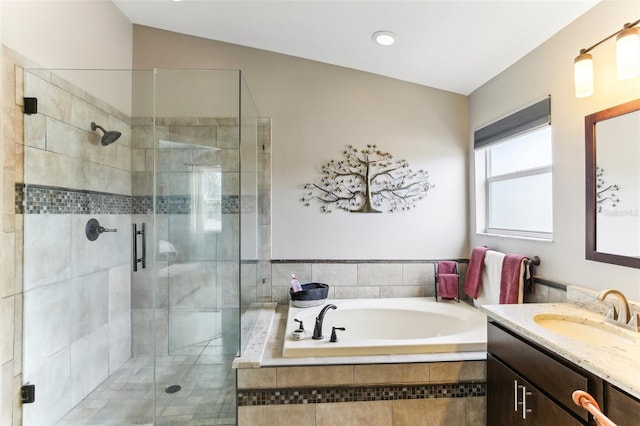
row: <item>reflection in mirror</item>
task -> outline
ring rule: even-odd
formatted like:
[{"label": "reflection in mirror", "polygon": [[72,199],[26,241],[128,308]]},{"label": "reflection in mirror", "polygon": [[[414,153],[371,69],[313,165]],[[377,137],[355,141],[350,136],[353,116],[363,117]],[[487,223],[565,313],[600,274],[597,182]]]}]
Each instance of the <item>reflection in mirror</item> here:
[{"label": "reflection in mirror", "polygon": [[640,99],[585,116],[586,168],[586,259],[633,267],[640,268]]}]

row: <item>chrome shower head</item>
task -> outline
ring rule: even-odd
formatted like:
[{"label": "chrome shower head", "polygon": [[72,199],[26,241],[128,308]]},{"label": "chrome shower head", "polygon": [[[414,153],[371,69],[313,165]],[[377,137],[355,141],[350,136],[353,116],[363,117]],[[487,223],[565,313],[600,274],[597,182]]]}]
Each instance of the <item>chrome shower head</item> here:
[{"label": "chrome shower head", "polygon": [[109,145],[116,141],[121,135],[121,132],[115,131],[106,131],[102,126],[98,125],[93,121],[91,124],[91,128],[94,132],[96,129],[100,129],[104,133],[101,140],[101,145],[105,146]]}]

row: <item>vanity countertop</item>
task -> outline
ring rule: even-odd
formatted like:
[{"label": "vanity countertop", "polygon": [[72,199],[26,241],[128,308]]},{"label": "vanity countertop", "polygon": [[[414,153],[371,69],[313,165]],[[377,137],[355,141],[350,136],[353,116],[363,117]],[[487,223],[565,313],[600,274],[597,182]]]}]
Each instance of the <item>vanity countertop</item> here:
[{"label": "vanity countertop", "polygon": [[478,308],[490,318],[515,331],[524,337],[556,353],[560,356],[594,374],[634,396],[640,399],[640,334],[620,327],[619,332],[630,337],[635,340],[635,344],[606,346],[587,343],[568,337],[549,330],[536,323],[534,317],[539,314],[553,314],[579,317],[598,322],[603,321],[603,315],[564,303],[533,303],[531,304],[492,305],[481,306]]}]

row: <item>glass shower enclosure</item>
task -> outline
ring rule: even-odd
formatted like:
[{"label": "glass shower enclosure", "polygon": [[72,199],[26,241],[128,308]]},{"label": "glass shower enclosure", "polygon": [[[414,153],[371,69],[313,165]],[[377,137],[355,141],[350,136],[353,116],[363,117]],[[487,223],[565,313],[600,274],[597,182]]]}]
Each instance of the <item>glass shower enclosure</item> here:
[{"label": "glass shower enclosure", "polygon": [[24,97],[37,99],[37,113],[25,116],[23,208],[24,227],[23,380],[36,388],[35,402],[23,404],[24,425],[87,424],[236,424],[235,373],[230,367],[241,346],[242,311],[252,301],[241,296],[241,264],[256,262],[258,242],[258,186],[257,157],[258,111],[239,70],[24,70]]}]

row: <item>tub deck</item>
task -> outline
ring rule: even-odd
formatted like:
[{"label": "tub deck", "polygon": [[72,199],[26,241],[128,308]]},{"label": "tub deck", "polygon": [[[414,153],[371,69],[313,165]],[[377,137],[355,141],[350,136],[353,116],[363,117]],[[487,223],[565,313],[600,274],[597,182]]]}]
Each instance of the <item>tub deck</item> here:
[{"label": "tub deck", "polygon": [[282,356],[287,317],[289,307],[272,303],[266,303],[254,308],[258,317],[243,349],[241,355],[234,360],[233,368],[242,369],[289,366],[332,365],[365,364],[390,364],[471,361],[486,361],[486,349],[454,352],[403,354],[332,356],[324,356],[320,357],[308,356],[292,358],[286,358]]},{"label": "tub deck", "polygon": [[[339,308],[326,311],[323,327],[324,338],[320,340],[311,339],[316,317],[323,306],[304,308],[289,307],[288,316],[283,345],[283,357],[312,357],[406,354],[441,353],[475,351],[485,351],[487,342],[486,315],[466,304],[451,301],[437,302],[432,298],[421,297],[417,298],[376,299],[347,299],[329,300],[324,305],[332,303]],[[290,337],[299,326],[293,318],[301,319],[305,325],[305,336],[300,340],[295,340]],[[329,342],[332,327],[345,327],[345,331],[338,331],[338,342]]]}]

